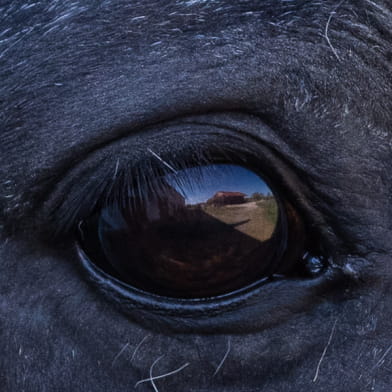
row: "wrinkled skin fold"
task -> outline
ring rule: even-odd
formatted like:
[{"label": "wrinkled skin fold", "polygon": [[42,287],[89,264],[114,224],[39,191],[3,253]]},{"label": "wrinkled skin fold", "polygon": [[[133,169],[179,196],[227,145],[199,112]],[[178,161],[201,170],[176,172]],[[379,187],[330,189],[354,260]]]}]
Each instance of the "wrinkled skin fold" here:
[{"label": "wrinkled skin fold", "polygon": [[[79,1],[3,2],[0,6],[0,378],[1,391],[148,391],[375,391],[390,392],[392,383],[392,303],[391,299],[392,205],[391,135],[392,127],[392,2],[388,0],[264,1],[108,1],[91,4]],[[151,158],[146,147],[168,158],[218,145],[246,150],[259,160],[260,170],[267,169],[283,194],[299,209],[329,256],[329,269],[317,279],[278,280],[240,298],[195,307],[172,303],[143,301],[113,287],[82,265],[75,243],[75,224],[67,222],[88,211],[89,197],[104,179],[115,176],[116,168],[136,167]]]}]

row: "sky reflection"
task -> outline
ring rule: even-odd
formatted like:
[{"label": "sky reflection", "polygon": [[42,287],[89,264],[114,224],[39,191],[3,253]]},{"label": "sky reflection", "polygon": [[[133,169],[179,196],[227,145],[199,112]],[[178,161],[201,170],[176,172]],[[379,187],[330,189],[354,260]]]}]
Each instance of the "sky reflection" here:
[{"label": "sky reflection", "polygon": [[185,197],[185,204],[193,204],[204,203],[219,191],[234,192],[239,192],[244,193],[248,197],[257,192],[265,195],[272,194],[271,190],[265,182],[257,175],[253,172],[241,166],[229,164],[215,164],[185,169],[180,171],[176,174],[169,174],[164,177],[166,181]]}]

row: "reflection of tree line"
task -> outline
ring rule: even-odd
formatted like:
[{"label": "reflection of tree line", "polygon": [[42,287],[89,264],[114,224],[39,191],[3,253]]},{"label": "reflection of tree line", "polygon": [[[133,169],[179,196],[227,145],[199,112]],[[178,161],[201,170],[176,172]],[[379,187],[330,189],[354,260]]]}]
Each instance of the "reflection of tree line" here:
[{"label": "reflection of tree line", "polygon": [[246,201],[250,202],[254,201],[258,207],[263,208],[265,213],[266,217],[271,223],[276,224],[278,217],[278,206],[275,197],[269,192],[265,195],[258,192],[254,192]]},{"label": "reflection of tree line", "polygon": [[273,196],[256,202],[256,205],[264,210],[266,218],[272,223],[275,225],[278,219],[278,206],[274,197]]},{"label": "reflection of tree line", "polygon": [[265,195],[259,192],[254,192],[250,197],[246,198],[246,201],[250,202],[253,201],[272,200],[270,199],[274,200],[275,199],[273,195],[269,192]]}]

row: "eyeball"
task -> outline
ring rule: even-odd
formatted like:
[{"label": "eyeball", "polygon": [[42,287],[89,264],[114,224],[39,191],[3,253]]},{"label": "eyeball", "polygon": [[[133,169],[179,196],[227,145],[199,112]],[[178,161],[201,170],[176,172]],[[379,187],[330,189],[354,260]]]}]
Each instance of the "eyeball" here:
[{"label": "eyeball", "polygon": [[203,298],[217,296],[235,291],[277,274],[286,274],[304,252],[305,236],[302,222],[293,208],[279,198],[263,178],[253,170],[239,165],[218,163],[187,168],[160,176],[142,189],[133,189],[120,201],[107,203],[97,210],[95,214],[80,223],[81,245],[90,260],[108,274],[135,288],[161,296],[180,298]]}]

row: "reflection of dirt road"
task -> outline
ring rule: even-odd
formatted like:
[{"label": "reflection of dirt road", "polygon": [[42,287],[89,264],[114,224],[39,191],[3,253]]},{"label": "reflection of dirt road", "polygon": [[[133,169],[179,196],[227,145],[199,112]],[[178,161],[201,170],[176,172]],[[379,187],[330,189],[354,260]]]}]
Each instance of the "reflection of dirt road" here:
[{"label": "reflection of dirt road", "polygon": [[218,206],[205,206],[204,211],[215,218],[227,224],[232,225],[241,232],[251,237],[261,241],[268,240],[273,234],[276,224],[268,215],[267,209],[265,208],[263,203],[257,203],[253,201],[243,204],[229,205],[217,207]]},{"label": "reflection of dirt road", "polygon": [[227,205],[223,208],[230,209],[236,209],[240,208],[245,209],[251,209],[257,207],[256,202],[254,201],[245,203],[241,204],[237,204]]}]

